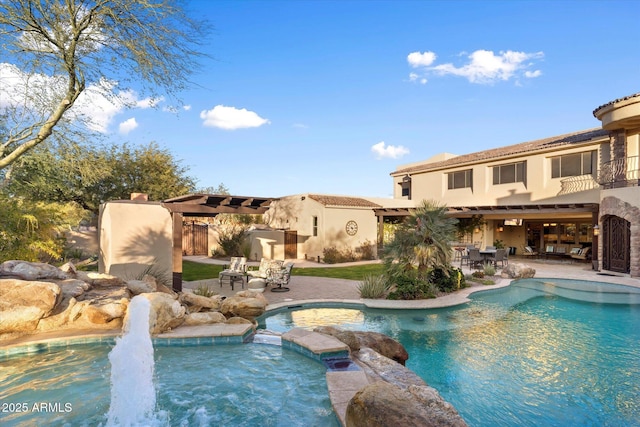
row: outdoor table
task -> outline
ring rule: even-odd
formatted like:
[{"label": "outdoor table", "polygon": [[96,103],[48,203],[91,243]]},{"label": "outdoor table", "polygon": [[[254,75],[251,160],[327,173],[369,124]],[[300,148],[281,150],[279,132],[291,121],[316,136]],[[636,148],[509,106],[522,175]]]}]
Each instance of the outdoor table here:
[{"label": "outdoor table", "polygon": [[494,249],[490,250],[480,250],[479,252],[482,256],[484,260],[485,264],[488,261],[494,264],[495,264],[495,260],[496,252],[498,252]]}]

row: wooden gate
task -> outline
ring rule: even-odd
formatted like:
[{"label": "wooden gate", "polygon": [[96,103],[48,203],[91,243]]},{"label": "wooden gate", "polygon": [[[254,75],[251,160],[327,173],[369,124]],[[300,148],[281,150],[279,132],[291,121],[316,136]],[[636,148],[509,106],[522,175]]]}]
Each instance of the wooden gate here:
[{"label": "wooden gate", "polygon": [[297,231],[284,231],[285,257],[287,259],[297,259]]},{"label": "wooden gate", "polygon": [[183,235],[182,239],[183,255],[208,255],[208,224],[199,224],[191,222],[183,224]]},{"label": "wooden gate", "polygon": [[616,272],[625,273],[630,273],[630,223],[622,218],[614,216],[606,216],[603,222],[603,231],[602,235],[603,243],[603,269]]}]

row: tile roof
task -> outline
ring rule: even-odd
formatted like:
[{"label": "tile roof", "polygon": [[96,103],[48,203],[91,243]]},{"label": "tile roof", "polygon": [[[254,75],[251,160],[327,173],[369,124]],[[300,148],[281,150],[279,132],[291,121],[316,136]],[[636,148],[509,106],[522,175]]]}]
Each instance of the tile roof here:
[{"label": "tile roof", "polygon": [[606,136],[610,133],[602,128],[594,128],[592,129],[521,143],[482,151],[458,156],[447,160],[437,162],[420,164],[398,169],[389,175],[396,175],[428,171],[448,167],[498,159],[511,156],[559,147],[566,145],[585,143],[597,138]]},{"label": "tile roof", "polygon": [[308,197],[320,203],[325,206],[355,207],[370,208],[380,208],[380,205],[372,202],[363,198],[358,197],[342,196],[321,195],[315,194],[309,194]]},{"label": "tile roof", "polygon": [[593,115],[595,117],[597,117],[597,112],[601,109],[607,107],[616,103],[630,99],[636,97],[640,97],[640,92],[621,98],[619,98],[605,104],[601,105],[595,109],[594,108]]}]

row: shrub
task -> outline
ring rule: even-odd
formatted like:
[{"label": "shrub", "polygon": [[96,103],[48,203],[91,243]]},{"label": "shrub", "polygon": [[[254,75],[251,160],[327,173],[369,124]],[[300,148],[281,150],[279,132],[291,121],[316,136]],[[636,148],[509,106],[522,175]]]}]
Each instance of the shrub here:
[{"label": "shrub", "polygon": [[486,276],[491,276],[495,275],[496,271],[496,269],[494,265],[490,263],[485,263],[483,266],[483,271]]},{"label": "shrub", "polygon": [[376,259],[375,252],[374,254],[375,245],[370,242],[366,239],[356,250],[356,251],[359,255],[359,259],[362,260],[371,260]]},{"label": "shrub", "polygon": [[242,248],[245,241],[246,230],[245,226],[235,225],[227,226],[221,228],[218,235],[218,242],[225,255],[230,256],[242,256]]},{"label": "shrub", "polygon": [[485,273],[482,271],[475,271],[472,273],[472,277],[476,278],[480,278],[480,279],[485,277]]},{"label": "shrub", "polygon": [[446,267],[437,267],[431,270],[428,275],[428,280],[432,283],[442,292],[452,292],[460,289],[466,287],[465,278],[461,270],[452,266],[448,266]]},{"label": "shrub", "polygon": [[431,298],[435,298],[436,294],[436,286],[413,272],[407,272],[407,274],[394,276],[395,288],[388,296],[387,299],[398,300],[413,300]]},{"label": "shrub", "polygon": [[366,275],[363,280],[358,286],[357,288],[360,294],[361,298],[367,298],[371,299],[382,298],[385,296],[389,288],[387,280],[385,276],[381,275]]},{"label": "shrub", "polygon": [[341,251],[335,247],[331,247],[323,249],[323,261],[328,264],[357,261],[358,259],[352,249],[348,248]]},{"label": "shrub", "polygon": [[218,294],[208,286],[203,284],[203,285],[198,286],[193,292],[194,294],[202,296],[209,297],[216,295]]}]

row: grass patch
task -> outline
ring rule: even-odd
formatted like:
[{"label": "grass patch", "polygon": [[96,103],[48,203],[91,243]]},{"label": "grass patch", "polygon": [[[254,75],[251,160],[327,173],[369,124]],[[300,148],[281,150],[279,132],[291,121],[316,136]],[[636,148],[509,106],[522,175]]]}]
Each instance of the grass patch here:
[{"label": "grass patch", "polygon": [[224,265],[209,264],[199,263],[187,260],[183,260],[183,274],[182,279],[185,281],[191,281],[204,280],[209,279],[218,278],[219,272],[223,270]]},{"label": "grass patch", "polygon": [[[362,281],[367,275],[380,275],[384,273],[383,264],[366,264],[361,266],[339,267],[324,267],[298,268],[294,267],[291,275],[298,276],[307,276],[333,278]],[[203,280],[217,278],[219,273],[223,269],[223,265],[206,264],[183,260],[183,281],[190,281]]]},{"label": "grass patch", "polygon": [[320,267],[298,268],[294,267],[291,275],[298,276],[307,276],[333,278],[362,281],[367,276],[374,275],[372,276],[382,275],[384,272],[384,264],[364,264],[366,265],[343,267]]}]

